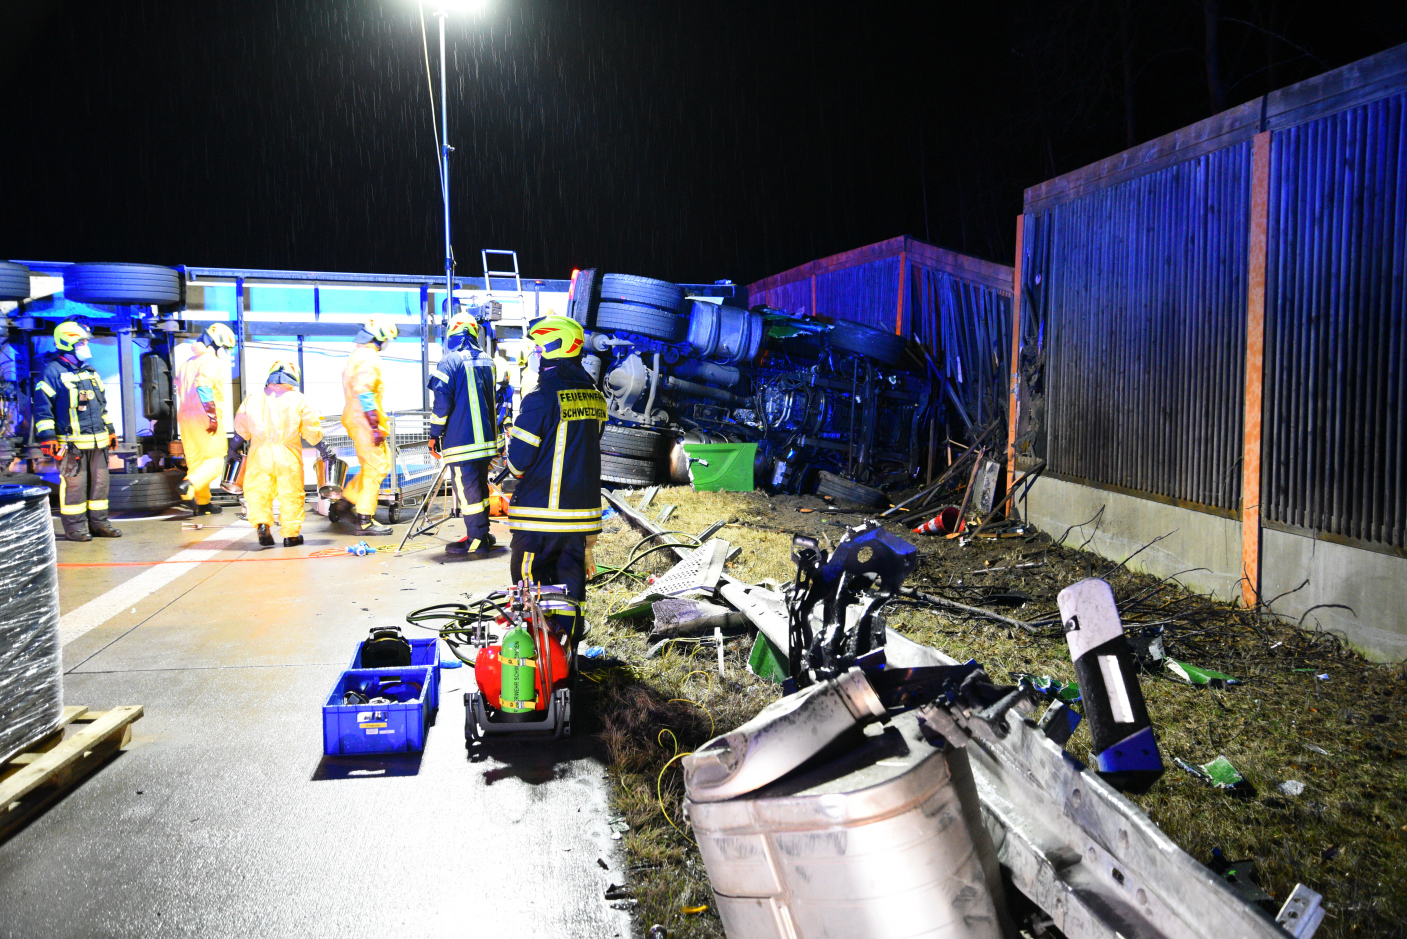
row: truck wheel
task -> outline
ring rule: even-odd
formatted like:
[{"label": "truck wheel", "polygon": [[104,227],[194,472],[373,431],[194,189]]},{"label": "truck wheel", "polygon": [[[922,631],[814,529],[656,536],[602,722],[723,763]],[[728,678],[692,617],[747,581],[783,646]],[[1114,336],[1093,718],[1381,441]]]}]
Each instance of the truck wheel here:
[{"label": "truck wheel", "polygon": [[866,355],[891,366],[899,365],[905,352],[906,342],[902,337],[866,325],[844,321],[837,321],[829,333],[829,342],[831,347],[838,350]]},{"label": "truck wheel", "polygon": [[599,305],[596,316],[596,329],[603,331],[619,330],[673,343],[680,340],[688,320],[673,313],[634,303],[603,300]]},{"label": "truck wheel", "polygon": [[27,299],[30,295],[30,272],[26,266],[9,262],[0,261],[0,300],[10,301]]},{"label": "truck wheel", "polygon": [[875,488],[851,481],[831,473],[820,471],[816,493],[820,495],[827,495],[850,502],[869,507],[888,507],[889,499],[885,493]]},{"label": "truck wheel", "polygon": [[655,461],[602,454],[601,459],[601,481],[626,486],[646,486],[654,484],[658,478],[658,467]]},{"label": "truck wheel", "polygon": [[181,469],[156,473],[114,473],[109,478],[109,503],[111,511],[164,511],[179,502],[178,487],[185,474]]},{"label": "truck wheel", "polygon": [[685,292],[683,288],[671,283],[641,276],[607,273],[601,277],[600,299],[604,301],[618,301],[642,305],[678,314],[682,308]]},{"label": "truck wheel", "polygon": [[673,441],[673,437],[665,431],[608,424],[605,428],[600,441],[600,451],[605,454],[629,457],[647,460],[659,459],[666,456]]},{"label": "truck wheel", "polygon": [[594,326],[596,307],[600,300],[600,277],[597,269],[582,269],[578,273],[572,300],[568,309],[568,316],[583,326],[589,328]]},{"label": "truck wheel", "polygon": [[86,263],[69,266],[63,273],[65,298],[85,302],[108,304],[162,305],[177,302],[180,298],[180,273],[172,268],[154,265],[113,263]]}]

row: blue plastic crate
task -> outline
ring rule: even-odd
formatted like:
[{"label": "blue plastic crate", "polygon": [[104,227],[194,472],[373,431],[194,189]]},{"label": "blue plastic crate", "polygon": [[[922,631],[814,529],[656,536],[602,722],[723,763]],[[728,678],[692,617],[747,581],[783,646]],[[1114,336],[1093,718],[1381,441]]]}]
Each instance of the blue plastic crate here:
[{"label": "blue plastic crate", "polygon": [[[439,703],[440,677],[439,652],[436,638],[412,638],[408,640],[411,646],[411,667],[433,666],[433,672],[427,704],[432,715],[438,711]],[[356,645],[356,651],[350,665],[351,670],[363,669],[361,658],[362,642]],[[371,671],[381,671],[384,669],[371,669]]]},{"label": "blue plastic crate", "polygon": [[[430,714],[427,698],[433,679],[433,668],[426,666],[392,669],[357,669],[344,672],[334,686],[323,707],[324,753],[330,755],[419,752],[423,750]],[[407,699],[388,704],[342,704],[343,695],[351,689],[371,697],[379,696],[384,688],[390,692],[389,697]],[[413,697],[406,697],[404,685],[392,684],[404,680],[420,685],[420,691]]]}]

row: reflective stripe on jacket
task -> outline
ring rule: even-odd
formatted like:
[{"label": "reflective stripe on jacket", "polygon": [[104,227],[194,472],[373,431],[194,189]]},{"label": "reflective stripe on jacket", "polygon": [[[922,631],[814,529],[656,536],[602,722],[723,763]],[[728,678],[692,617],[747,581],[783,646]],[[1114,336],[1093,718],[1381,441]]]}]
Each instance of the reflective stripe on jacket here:
[{"label": "reflective stripe on jacket", "polygon": [[509,436],[508,463],[511,473],[521,477],[508,509],[508,525],[512,530],[592,534],[601,531],[600,437],[606,420],[606,402],[576,358],[556,363],[544,360],[537,387],[523,398],[520,414]]},{"label": "reflective stripe on jacket", "polygon": [[496,376],[493,360],[470,342],[459,349],[447,352],[432,372],[428,385],[433,394],[433,413],[430,420],[432,435],[442,435],[441,456],[446,463],[451,463],[490,458],[496,454],[498,430],[494,393]]},{"label": "reflective stripe on jacket", "polygon": [[96,370],[66,353],[55,353],[50,356],[39,381],[35,383],[32,399],[32,411],[36,438],[41,442],[55,439],[80,449],[104,448],[108,446],[113,427],[107,408],[104,385]]}]

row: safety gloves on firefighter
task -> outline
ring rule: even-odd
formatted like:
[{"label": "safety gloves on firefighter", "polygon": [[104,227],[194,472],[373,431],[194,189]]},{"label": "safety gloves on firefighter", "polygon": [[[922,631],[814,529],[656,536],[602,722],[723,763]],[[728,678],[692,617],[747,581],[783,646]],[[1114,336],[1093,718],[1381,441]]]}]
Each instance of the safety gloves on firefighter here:
[{"label": "safety gloves on firefighter", "polygon": [[334,456],[325,440],[320,440],[315,444],[315,448],[318,453],[320,458],[326,463],[332,463]]},{"label": "safety gloves on firefighter", "polygon": [[39,446],[42,453],[52,461],[57,462],[63,457],[64,445],[55,439],[41,442]]},{"label": "safety gloves on firefighter", "polygon": [[217,433],[219,425],[217,404],[214,400],[204,401],[201,402],[208,421],[207,432],[211,434]]},{"label": "safety gloves on firefighter", "polygon": [[387,434],[381,426],[379,412],[373,409],[364,411],[365,416],[371,429],[373,445],[380,447],[387,438]]},{"label": "safety gloves on firefighter", "polygon": [[430,437],[427,442],[429,451],[434,458],[438,459],[441,457],[441,437]]}]

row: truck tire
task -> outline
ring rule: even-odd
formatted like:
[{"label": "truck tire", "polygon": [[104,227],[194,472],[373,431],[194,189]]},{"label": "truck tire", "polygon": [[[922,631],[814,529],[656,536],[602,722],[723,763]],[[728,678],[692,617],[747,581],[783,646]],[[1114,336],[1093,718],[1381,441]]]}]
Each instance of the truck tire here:
[{"label": "truck tire", "polygon": [[110,476],[109,497],[110,510],[116,512],[129,511],[163,511],[179,503],[178,487],[185,474],[183,470],[170,470],[159,473],[115,473]]},{"label": "truck tire", "polygon": [[30,295],[30,273],[27,267],[15,263],[0,261],[0,300],[11,301],[27,299]]},{"label": "truck tire", "polygon": [[623,331],[672,343],[679,340],[688,320],[673,313],[634,303],[602,300],[597,311],[595,328],[601,331]]},{"label": "truck tire", "polygon": [[602,301],[623,302],[641,305],[678,314],[682,309],[685,293],[683,288],[671,283],[641,276],[607,273],[601,277],[600,297]]},{"label": "truck tire", "polygon": [[829,343],[833,349],[865,355],[892,366],[900,365],[906,348],[906,341],[900,336],[861,324],[838,320],[829,333]]},{"label": "truck tire", "polygon": [[875,488],[851,481],[826,471],[821,471],[818,475],[817,495],[827,496],[864,506],[881,508],[890,506],[889,499],[885,493]]},{"label": "truck tire", "polygon": [[597,269],[583,269],[578,272],[572,299],[568,309],[569,317],[585,327],[594,327],[596,308],[600,300],[600,277]]},{"label": "truck tire", "polygon": [[651,460],[658,460],[667,456],[673,443],[673,435],[661,430],[629,427],[609,423],[605,428],[600,441],[600,452],[605,454]]},{"label": "truck tire", "polygon": [[162,305],[178,302],[180,298],[180,273],[172,268],[154,265],[115,263],[87,263],[71,265],[63,271],[65,298],[83,302],[106,304]]},{"label": "truck tire", "polygon": [[623,486],[648,486],[657,482],[659,474],[657,461],[601,454],[601,478],[603,483],[610,483]]}]

